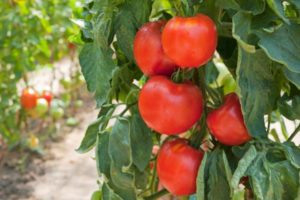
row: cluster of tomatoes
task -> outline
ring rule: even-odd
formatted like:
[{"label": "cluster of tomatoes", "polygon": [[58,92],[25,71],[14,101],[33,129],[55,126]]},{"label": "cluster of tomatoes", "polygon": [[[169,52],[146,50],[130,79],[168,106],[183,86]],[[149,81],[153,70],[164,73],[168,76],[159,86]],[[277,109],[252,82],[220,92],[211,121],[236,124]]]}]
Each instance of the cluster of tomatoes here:
[{"label": "cluster of tomatoes", "polygon": [[[190,81],[186,81],[182,83],[175,83],[170,78],[173,72],[179,68],[197,68],[202,66],[208,62],[213,57],[217,44],[217,32],[215,24],[209,17],[203,14],[199,14],[192,17],[175,17],[168,21],[158,21],[146,23],[137,33],[134,42],[134,55],[137,64],[142,71],[149,79],[142,89],[139,96],[138,105],[140,113],[147,126],[159,133],[169,135],[175,135],[183,133],[189,130],[201,119],[203,110],[205,103],[203,99],[202,93],[198,86]],[[189,141],[181,138],[166,140],[158,153],[157,164],[157,171],[161,184],[174,195],[189,195],[195,193],[196,189],[196,181],[197,173],[203,157],[203,153],[189,145]],[[207,125],[211,133],[217,141],[226,145],[239,145],[251,139],[244,123],[239,100],[236,94],[232,93],[224,97],[224,104],[220,107],[208,113],[206,120]]]},{"label": "cluster of tomatoes", "polygon": [[64,114],[64,110],[61,108],[55,105],[53,101],[53,95],[50,91],[44,90],[40,95],[37,91],[30,87],[26,87],[28,88],[23,89],[22,93],[20,97],[20,102],[22,107],[29,115],[30,116],[34,118],[43,117],[50,109],[50,113],[54,120],[55,119],[60,119]]}]

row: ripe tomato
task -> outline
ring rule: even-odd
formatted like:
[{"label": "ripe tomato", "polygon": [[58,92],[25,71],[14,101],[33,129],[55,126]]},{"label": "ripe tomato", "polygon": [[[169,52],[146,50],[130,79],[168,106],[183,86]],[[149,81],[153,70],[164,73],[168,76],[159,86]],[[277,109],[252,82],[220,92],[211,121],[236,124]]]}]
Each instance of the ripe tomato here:
[{"label": "ripe tomato", "polygon": [[177,139],[173,140],[169,140],[164,144],[159,152],[157,160],[157,171],[159,179],[163,186],[170,192],[175,195],[189,195],[195,193],[196,189],[196,181],[197,173],[203,157],[203,153],[189,146],[187,140],[183,139]]},{"label": "ripe tomato", "polygon": [[30,109],[34,108],[37,104],[38,95],[36,91],[34,89],[30,88],[25,88],[22,92],[20,99],[21,104],[24,109]]},{"label": "ripe tomato", "polygon": [[43,98],[47,100],[48,104],[49,105],[50,105],[53,97],[52,93],[49,91],[44,90],[41,96]]},{"label": "ripe tomato", "polygon": [[235,93],[231,93],[225,96],[224,104],[219,108],[209,113],[207,119],[207,125],[210,130],[212,135],[221,143],[228,145],[238,145],[242,144],[251,139],[251,138],[245,126],[238,97]]},{"label": "ripe tomato", "polygon": [[161,30],[166,22],[164,21],[157,21],[155,22],[150,22],[145,24],[137,33],[135,37],[134,44],[134,55],[137,65],[139,66],[143,73],[150,76],[155,75],[165,75],[170,76],[177,66],[164,54],[161,42]]},{"label": "ripe tomato", "polygon": [[197,16],[184,18],[180,17],[175,17],[168,22],[165,27],[162,34],[162,43],[164,51],[176,64],[183,68],[192,67],[198,67],[206,63],[210,60],[213,55],[217,45],[217,34],[216,27],[213,21],[207,16],[202,14],[198,14]]},{"label": "ripe tomato", "polygon": [[154,76],[145,84],[140,93],[139,98],[138,104],[139,110],[143,119],[148,126],[156,131],[160,133],[169,135],[182,133],[186,131],[192,127],[200,118],[202,113],[203,108],[203,104],[202,95],[198,87],[190,83],[186,83],[178,84],[174,83],[166,77],[162,76]]}]

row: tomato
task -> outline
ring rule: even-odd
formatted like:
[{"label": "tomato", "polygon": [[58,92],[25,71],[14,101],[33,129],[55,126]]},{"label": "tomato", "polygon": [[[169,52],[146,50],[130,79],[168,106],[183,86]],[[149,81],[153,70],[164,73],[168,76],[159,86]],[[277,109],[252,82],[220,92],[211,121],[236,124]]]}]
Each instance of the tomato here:
[{"label": "tomato", "polygon": [[37,104],[38,95],[36,91],[34,89],[30,88],[25,88],[22,92],[20,99],[21,104],[24,109],[30,109],[34,108]]},{"label": "tomato", "polygon": [[139,95],[138,105],[140,113],[143,119],[148,126],[158,132],[164,134],[170,135],[175,134],[179,134],[184,132],[191,128],[200,118],[202,113],[203,107],[203,103],[202,96],[201,92],[197,86],[190,83],[184,83],[178,84],[174,83],[166,77],[162,76],[154,76],[145,84],[141,91]]},{"label": "tomato", "polygon": [[164,54],[161,42],[161,30],[166,22],[164,21],[157,21],[155,22],[150,22],[145,24],[137,33],[135,37],[134,44],[134,56],[137,64],[140,68],[143,73],[150,76],[155,75],[165,75],[169,76],[175,70],[176,66],[173,61],[172,61]]},{"label": "tomato", "polygon": [[224,104],[219,108],[209,113],[207,119],[207,124],[209,129],[214,137],[221,143],[227,145],[239,145],[244,143],[251,139],[250,134],[249,134],[245,125],[241,110],[241,106],[238,97],[235,93],[231,93],[225,96]]},{"label": "tomato", "polygon": [[162,33],[162,43],[164,51],[176,64],[183,68],[192,67],[198,67],[207,63],[212,57],[215,51],[217,44],[217,34],[216,27],[213,21],[207,16],[202,14],[197,15],[192,17],[182,18],[184,17],[175,17],[170,20],[166,25]]},{"label": "tomato", "polygon": [[58,120],[62,118],[64,115],[64,110],[62,108],[58,107],[51,107],[50,112],[51,115],[54,120]]},{"label": "tomato", "polygon": [[76,49],[76,45],[72,43],[68,43],[68,49],[72,50]]},{"label": "tomato", "polygon": [[53,98],[53,96],[51,92],[49,91],[44,90],[41,96],[43,98],[47,100],[48,104],[49,105],[50,105]]},{"label": "tomato", "polygon": [[203,157],[203,153],[195,149],[188,145],[188,141],[184,139],[176,139],[165,142],[162,147],[158,154],[157,163],[157,171],[159,179],[163,186],[171,193],[178,196],[185,195],[189,195],[195,193],[196,189],[196,183],[197,173]]},{"label": "tomato", "polygon": [[44,98],[38,98],[37,100],[37,104],[35,108],[34,109],[39,117],[40,116],[41,116],[45,114],[48,110],[49,105],[47,100]]}]

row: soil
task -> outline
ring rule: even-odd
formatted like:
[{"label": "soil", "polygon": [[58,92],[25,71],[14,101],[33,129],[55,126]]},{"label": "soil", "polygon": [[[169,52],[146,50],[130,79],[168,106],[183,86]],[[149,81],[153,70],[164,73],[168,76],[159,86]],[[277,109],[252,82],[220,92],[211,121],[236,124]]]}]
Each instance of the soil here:
[{"label": "soil", "polygon": [[45,155],[34,155],[28,152],[23,152],[22,157],[17,153],[10,153],[5,156],[1,163],[0,172],[0,200],[75,200],[90,199],[91,195],[97,188],[97,176],[96,165],[93,159],[93,152],[86,154],[78,154],[75,150],[79,145],[88,125],[97,115],[97,111],[91,100],[85,106],[76,116],[81,121],[80,125],[74,128],[64,127],[57,134],[61,135],[55,142],[51,141],[46,144]]}]

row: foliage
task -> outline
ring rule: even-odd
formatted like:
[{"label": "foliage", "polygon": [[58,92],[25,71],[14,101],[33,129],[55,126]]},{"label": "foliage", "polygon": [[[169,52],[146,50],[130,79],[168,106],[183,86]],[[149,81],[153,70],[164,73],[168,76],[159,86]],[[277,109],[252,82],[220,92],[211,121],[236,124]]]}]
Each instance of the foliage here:
[{"label": "foliage", "polygon": [[[158,19],[169,19],[174,15],[188,16],[203,12],[208,15],[216,22],[218,33],[218,45],[216,58],[205,66],[197,69],[200,75],[206,70],[205,79],[200,85],[207,95],[206,110],[212,107],[217,107],[224,92],[235,90],[239,95],[245,123],[254,140],[241,146],[227,147],[210,138],[208,131],[203,123],[199,132],[201,138],[209,137],[214,146],[207,152],[199,170],[197,182],[197,194],[190,197],[190,199],[250,199],[273,200],[300,199],[300,189],[300,149],[291,142],[299,129],[298,127],[286,143],[274,142],[269,139],[271,135],[280,138],[275,131],[269,129],[269,123],[279,121],[284,116],[292,120],[299,120],[300,70],[300,3],[295,0],[257,0],[253,1],[235,0],[173,0],[89,0],[85,5],[81,22],[82,38],[85,43],[80,55],[80,63],[89,91],[93,93],[101,110],[96,121],[91,124],[78,150],[80,152],[86,152],[95,147],[98,172],[101,177],[100,192],[93,194],[93,199],[123,199],[127,200],[140,199],[154,199],[165,192],[157,190],[157,180],[156,171],[147,167],[150,158],[155,160],[155,156],[151,154],[152,143],[161,145],[160,135],[147,128],[141,119],[136,105],[140,88],[147,79],[139,70],[134,61],[132,53],[135,33],[146,22]],[[125,110],[121,114],[113,115],[114,110],[125,105]],[[193,70],[175,72],[187,77]],[[248,177],[248,182],[241,188],[240,180],[244,177]],[[109,120],[117,118],[112,128],[108,125]],[[221,82],[219,76],[225,78]]]},{"label": "foliage", "polygon": [[22,111],[20,111],[19,92],[17,89],[17,83],[23,78],[27,84],[27,78],[26,73],[37,69],[47,64],[50,64],[68,54],[68,37],[73,34],[77,33],[78,29],[70,20],[74,11],[74,16],[78,16],[81,10],[79,4],[80,2],[76,0],[49,1],[31,0],[4,0],[0,2],[0,95],[0,112],[2,113],[0,117],[0,140],[1,136],[8,145],[13,145],[20,141],[20,127],[22,120]]}]

